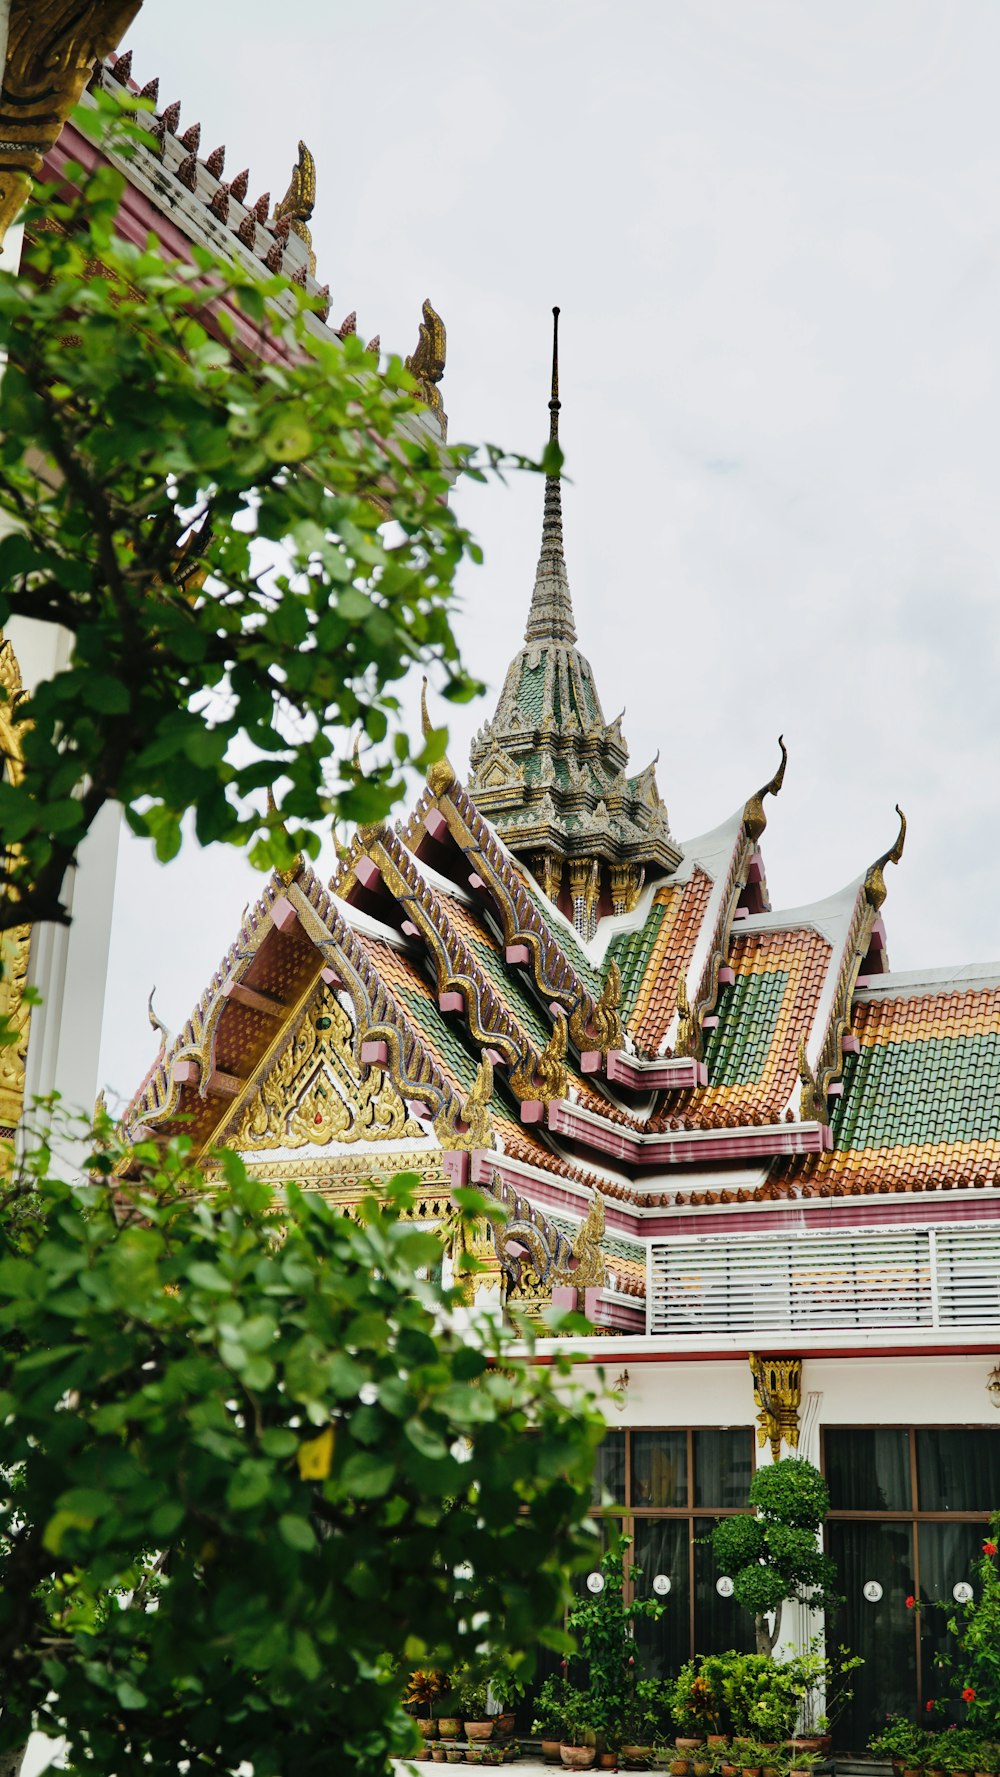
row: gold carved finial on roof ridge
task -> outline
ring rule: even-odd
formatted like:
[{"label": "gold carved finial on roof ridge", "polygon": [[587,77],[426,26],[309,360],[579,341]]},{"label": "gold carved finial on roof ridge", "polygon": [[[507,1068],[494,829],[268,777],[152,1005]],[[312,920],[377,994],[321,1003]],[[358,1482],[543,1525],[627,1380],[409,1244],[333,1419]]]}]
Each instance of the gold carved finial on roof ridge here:
[{"label": "gold carved finial on roof ridge", "polygon": [[892,846],[877,859],[867,873],[865,881],[865,893],[870,904],[876,911],[881,908],[887,893],[883,872],[886,864],[891,863],[898,865],[902,859],[907,827],[906,817],[900,806],[896,803],[896,812],[899,818],[899,830]]},{"label": "gold carved finial on roof ridge", "polygon": [[759,840],[766,826],[766,813],[762,802],[766,795],[776,796],[780,792],[784,779],[788,755],[782,734],[778,740],[781,756],[779,767],[770,780],[766,783],[748,799],[743,812],[743,821],[748,836],[755,842]]}]

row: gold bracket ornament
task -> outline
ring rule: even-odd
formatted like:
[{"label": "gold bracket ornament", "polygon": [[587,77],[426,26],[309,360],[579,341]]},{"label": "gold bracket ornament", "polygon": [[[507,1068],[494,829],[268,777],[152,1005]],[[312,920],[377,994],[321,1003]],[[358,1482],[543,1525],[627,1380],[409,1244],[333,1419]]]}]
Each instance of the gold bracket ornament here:
[{"label": "gold bracket ornament", "polygon": [[29,191],[31,179],[40,172],[44,155],[53,146],[73,106],[79,99],[95,65],[113,49],[139,11],[142,0],[12,0],[0,109],[0,243],[15,219]]},{"label": "gold bracket ornament", "polygon": [[[604,1054],[621,1046],[623,1038],[620,1011],[622,997],[620,968],[613,958],[609,964],[600,995],[590,1021],[595,1045]],[[571,1016],[571,1033],[580,1048],[591,1046],[586,1029],[577,1030],[577,1026],[583,1022],[578,1011]]]},{"label": "gold bracket ornament", "polygon": [[828,1120],[825,1102],[817,1087],[817,1082],[808,1062],[804,1037],[799,1039],[798,1052],[798,1065],[800,1081],[800,1096],[799,1115],[802,1122],[816,1121],[824,1123]]},{"label": "gold bracket ornament", "polygon": [[475,1080],[460,1107],[459,1116],[464,1129],[457,1131],[453,1118],[444,1112],[435,1122],[434,1128],[443,1149],[473,1150],[492,1147],[493,1134],[489,1108],[493,1093],[494,1075],[492,1063],[488,1055],[483,1055]]},{"label": "gold bracket ornament", "polygon": [[567,1090],[567,1075],[566,1060],[568,1037],[566,1017],[556,1014],[552,1033],[545,1047],[535,1060],[530,1054],[510,1075],[510,1085],[519,1099],[539,1099],[546,1102],[563,1098]]},{"label": "gold bracket ornament", "polygon": [[689,1056],[695,1053],[694,1038],[694,1021],[685,979],[682,974],[678,983],[677,1004],[677,1025],[674,1046],[674,1054],[679,1057]]},{"label": "gold bracket ornament", "polygon": [[782,1440],[793,1450],[798,1448],[802,1360],[798,1358],[762,1358],[754,1353],[748,1353],[754,1384],[754,1399],[757,1410],[757,1440],[760,1448],[769,1442],[774,1462],[779,1460]]}]

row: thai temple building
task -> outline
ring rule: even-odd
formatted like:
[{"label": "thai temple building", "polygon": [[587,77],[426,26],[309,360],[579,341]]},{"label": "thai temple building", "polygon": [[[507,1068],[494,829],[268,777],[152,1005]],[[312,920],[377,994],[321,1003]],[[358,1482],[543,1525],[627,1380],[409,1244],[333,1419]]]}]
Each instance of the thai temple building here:
[{"label": "thai temple building", "polygon": [[[707,810],[704,833],[674,837],[652,763],[633,770],[620,715],[609,721],[578,635],[565,556],[559,479],[545,481],[541,545],[533,591],[525,563],[525,634],[468,765],[441,759],[403,821],[359,829],[329,883],[304,862],[265,883],[179,1035],[162,1041],[123,1119],[133,1139],[186,1129],[201,1153],[220,1143],[241,1153],[254,1175],[318,1190],[347,1211],[373,1182],[404,1170],[420,1176],[416,1216],[432,1225],[446,1216],[453,1186],[475,1184],[504,1214],[481,1222],[477,1304],[538,1323],[538,1361],[559,1348],[543,1319],[553,1306],[584,1309],[594,1333],[572,1341],[581,1374],[610,1384],[601,1511],[625,1524],[647,1590],[658,1577],[669,1607],[647,1644],[665,1672],[693,1653],[750,1644],[751,1628],[702,1541],[716,1519],[744,1507],[753,1465],[797,1450],[825,1470],[834,1505],[826,1536],[847,1601],[827,1636],[865,1656],[842,1741],[861,1745],[877,1711],[912,1709],[932,1694],[933,1624],[905,1602],[943,1598],[964,1580],[1000,1486],[1000,966],[891,971],[886,892],[904,855],[905,819],[887,816],[886,850],[875,860],[845,856],[823,901],[789,910],[773,906],[764,863],[767,821],[780,819],[784,743],[748,782],[735,766],[730,811]],[[130,174],[130,216],[178,252],[200,238],[316,285],[308,231],[312,174],[305,150],[283,203],[251,199],[245,173],[226,180],[221,148],[201,159],[200,132],[171,105],[156,114],[160,154],[138,157]],[[444,329],[427,307],[414,366],[425,386],[428,425],[439,425]],[[52,151],[54,167],[84,150],[68,131]],[[106,61],[101,80],[132,80],[128,58]],[[561,408],[555,355],[549,417],[556,437]],[[793,1609],[789,1639],[804,1641],[815,1627]]]},{"label": "thai temple building", "polygon": [[[796,1449],[826,1470],[835,1505],[827,1536],[848,1602],[831,1633],[867,1658],[843,1734],[860,1744],[874,1708],[909,1708],[930,1683],[931,1640],[905,1599],[941,1597],[963,1579],[1000,1492],[1000,1196],[1000,968],[891,973],[885,917],[888,869],[903,858],[905,818],[885,852],[812,907],[773,908],[761,848],[785,771],[784,745],[768,782],[735,786],[732,813],[696,838],[674,839],[651,766],[632,776],[620,717],[609,723],[577,636],[564,553],[559,480],[545,485],[541,551],[521,649],[509,668],[497,708],[474,741],[469,781],[442,759],[404,822],[361,829],[330,884],[305,865],[266,884],[180,1036],[161,1049],[126,1114],[135,1134],[189,1128],[200,1146],[232,1145],[262,1178],[297,1181],[350,1208],[367,1182],[403,1169],[420,1175],[419,1217],[439,1220],[455,1184],[474,1183],[506,1213],[481,1229],[479,1299],[537,1319],[551,1303],[585,1309],[595,1334],[573,1343],[583,1365],[604,1365],[614,1401],[602,1477],[645,1578],[667,1577],[669,1606],[653,1651],[667,1670],[697,1651],[746,1643],[749,1630],[700,1540],[720,1514],[743,1507],[753,1464]],[[559,403],[555,366],[550,410],[555,435]]]}]

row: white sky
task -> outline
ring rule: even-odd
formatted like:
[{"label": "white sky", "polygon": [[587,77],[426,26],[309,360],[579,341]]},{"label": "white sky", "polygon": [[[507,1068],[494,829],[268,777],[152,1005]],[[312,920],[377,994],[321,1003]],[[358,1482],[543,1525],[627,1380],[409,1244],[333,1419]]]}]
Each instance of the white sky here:
[{"label": "white sky", "polygon": [[[352,6],[309,0],[278,9],[262,0],[147,0],[129,37],[139,84],[159,73],[161,103],[183,100],[182,130],[200,118],[204,153],[224,140],[229,177],[250,161],[250,196],[284,191],[301,134],[316,154],[318,275],[333,288],[333,322],[356,307],[361,334],[406,353],[415,343],[421,300],[429,294],[449,328],[444,394],[453,437],[538,451],[545,436],[551,304],[560,303],[567,557],[580,637],[610,719],[624,704],[634,769],[660,748],[659,783],[680,841],[717,824],[773,771],[783,729],[791,761],[763,843],[774,905],[824,898],[892,842],[897,799],[911,822],[904,862],[890,877],[886,919],[894,968],[985,959],[1000,952],[993,927],[1000,799],[996,749],[1000,533],[1000,419],[996,366],[1000,285],[1000,9],[990,0],[382,0]],[[171,1030],[186,1018],[260,884],[237,853],[191,849],[165,870],[136,842],[124,839],[100,1075],[128,1095],[152,1058],[144,1001],[151,985]],[[528,477],[512,488],[460,489],[455,500],[486,548],[486,567],[465,572],[457,627],[469,664],[495,688],[489,703],[453,714],[451,755],[460,768],[522,636],[542,521],[540,483]]]}]

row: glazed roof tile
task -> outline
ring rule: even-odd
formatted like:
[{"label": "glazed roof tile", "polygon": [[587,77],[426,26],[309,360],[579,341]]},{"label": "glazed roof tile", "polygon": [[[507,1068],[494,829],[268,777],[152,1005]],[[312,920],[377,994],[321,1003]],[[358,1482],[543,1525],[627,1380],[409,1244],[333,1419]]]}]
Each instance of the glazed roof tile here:
[{"label": "glazed roof tile", "polygon": [[781,1173],[806,1194],[842,1194],[968,1188],[1000,1184],[1000,984],[977,989],[944,983],[938,992],[894,992],[888,980],[855,1000],[853,1030],[861,1049],[845,1058],[842,1096],[831,1113],[834,1151],[792,1164]]},{"label": "glazed roof tile", "polygon": [[668,1128],[673,1118],[692,1128],[727,1128],[777,1123],[785,1113],[798,1083],[798,1045],[810,1031],[832,954],[829,943],[816,931],[801,928],[740,934],[731,941],[730,958],[736,981],[720,990],[717,1007],[718,1025],[707,1037],[705,1055],[710,1081],[706,1090],[688,1093],[667,1107],[655,1122]]},{"label": "glazed roof tile", "polygon": [[676,1013],[680,981],[687,975],[711,896],[712,881],[704,870],[697,866],[686,884],[666,883],[657,890],[646,921],[639,931],[616,934],[608,947],[608,957],[617,962],[622,974],[622,1014],[641,1053],[663,1054],[667,1035]]}]

